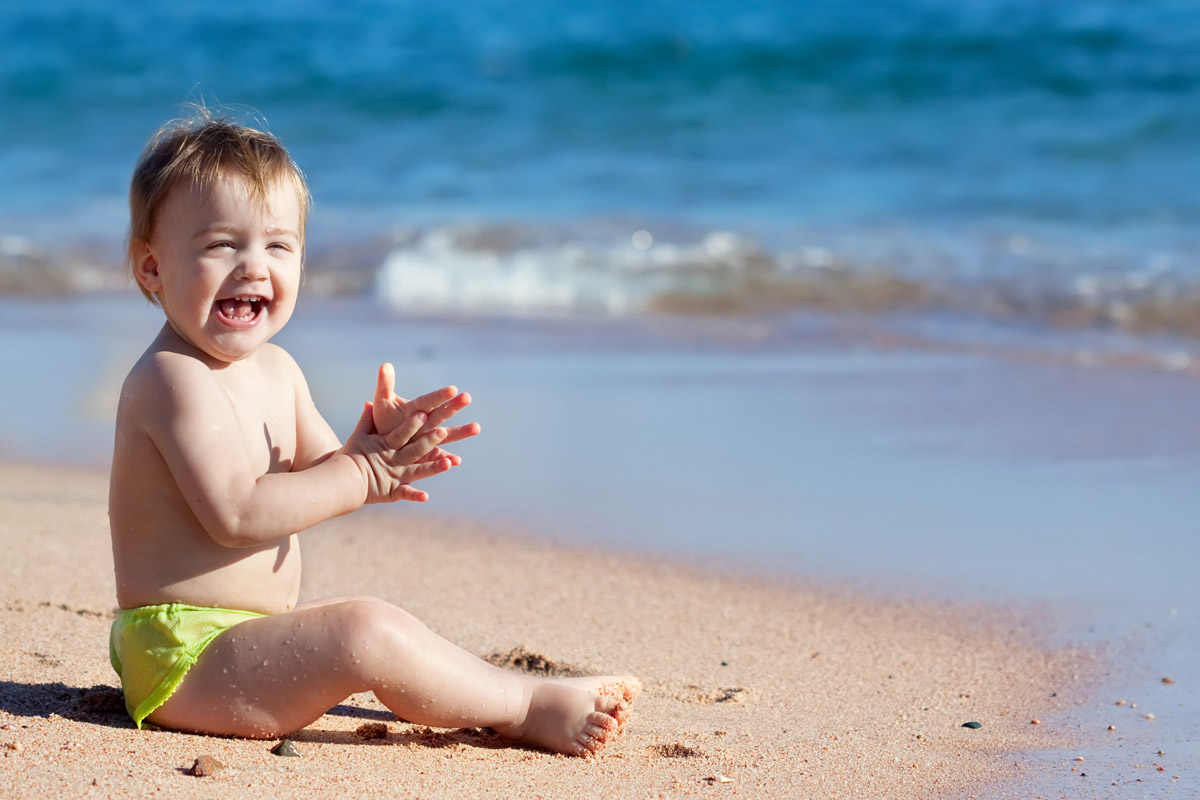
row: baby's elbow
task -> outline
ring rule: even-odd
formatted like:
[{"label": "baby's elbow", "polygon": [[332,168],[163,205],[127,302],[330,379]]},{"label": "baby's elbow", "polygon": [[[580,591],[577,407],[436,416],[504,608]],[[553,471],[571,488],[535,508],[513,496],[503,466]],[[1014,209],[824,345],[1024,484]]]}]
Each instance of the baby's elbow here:
[{"label": "baby's elbow", "polygon": [[217,516],[206,528],[211,539],[220,546],[234,549],[248,547],[258,543],[251,526],[242,514],[226,514]]}]

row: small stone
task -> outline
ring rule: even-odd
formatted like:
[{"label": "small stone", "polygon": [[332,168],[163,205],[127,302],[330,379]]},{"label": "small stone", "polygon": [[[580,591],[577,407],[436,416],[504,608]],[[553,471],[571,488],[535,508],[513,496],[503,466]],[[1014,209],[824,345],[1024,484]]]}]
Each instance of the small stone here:
[{"label": "small stone", "polygon": [[1034,725],[1040,725],[1040,720],[1035,718],[1031,720],[1031,724]]},{"label": "small stone", "polygon": [[706,782],[710,785],[721,783],[719,784],[732,783],[733,779],[723,774],[719,773],[702,779],[702,781]]},{"label": "small stone", "polygon": [[1107,728],[1108,731],[1116,731],[1116,727],[1117,726],[1109,724]]},{"label": "small stone", "polygon": [[208,755],[202,755],[196,758],[192,766],[188,772],[191,776],[202,777],[210,776],[225,766],[213,757]]},{"label": "small stone", "polygon": [[284,739],[269,751],[274,755],[285,757],[300,757],[300,753],[295,748],[292,742],[288,739]]},{"label": "small stone", "polygon": [[1166,677],[1162,678],[1162,683],[1165,684],[1172,684],[1175,682],[1174,678],[1170,677]]},{"label": "small stone", "polygon": [[978,729],[982,727],[982,723],[975,721],[970,721],[963,723],[961,727],[972,729]]},{"label": "small stone", "polygon": [[24,745],[18,741],[13,741],[5,744],[5,750],[17,753],[21,753],[24,749]]},{"label": "small stone", "polygon": [[1144,713],[1144,718],[1151,721],[1155,720],[1156,716],[1152,713],[1146,713],[1145,715]]},{"label": "small stone", "polygon": [[389,732],[387,724],[382,722],[369,722],[361,725],[354,731],[355,736],[362,739],[383,739],[387,737]]},{"label": "small stone", "polygon": [[1078,762],[1084,762],[1085,758],[1081,756],[1080,757],[1076,757],[1075,761]]},{"label": "small stone", "polygon": [[1126,701],[1122,699],[1115,702],[1117,706],[1122,706],[1126,705]]}]

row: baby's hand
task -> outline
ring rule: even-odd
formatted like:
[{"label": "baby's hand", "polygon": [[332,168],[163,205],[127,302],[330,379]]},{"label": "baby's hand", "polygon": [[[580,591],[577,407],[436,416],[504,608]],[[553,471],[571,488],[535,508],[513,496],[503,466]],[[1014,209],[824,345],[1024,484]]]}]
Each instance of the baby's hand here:
[{"label": "baby's hand", "polygon": [[368,402],[354,431],[340,451],[350,457],[363,473],[367,489],[365,503],[393,502],[401,499],[422,502],[428,499],[427,493],[413,488],[411,483],[448,470],[452,467],[451,457],[430,458],[447,436],[446,429],[437,427],[427,430],[428,416],[423,412],[414,412],[399,425],[385,435],[373,433],[373,406]]},{"label": "baby's hand", "polygon": [[[448,386],[410,401],[397,396],[394,391],[395,375],[393,365],[385,362],[379,369],[372,413],[375,430],[384,435],[400,426],[413,413],[420,412],[427,415],[427,419],[419,432],[424,433],[440,426],[470,404],[471,399],[468,393],[458,393],[455,387]],[[481,428],[477,423],[448,427],[443,443],[455,442],[478,434]],[[449,457],[453,466],[461,464],[460,457],[436,447],[425,457],[426,461]]]}]

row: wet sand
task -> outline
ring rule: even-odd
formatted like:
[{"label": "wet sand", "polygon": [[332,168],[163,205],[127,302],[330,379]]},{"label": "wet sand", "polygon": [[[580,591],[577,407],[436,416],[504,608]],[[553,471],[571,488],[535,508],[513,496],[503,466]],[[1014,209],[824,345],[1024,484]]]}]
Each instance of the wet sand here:
[{"label": "wet sand", "polygon": [[[369,695],[354,696],[293,738],[301,758],[274,757],[271,743],[134,729],[120,707],[105,647],[114,601],[105,509],[107,482],[103,471],[10,464],[0,467],[0,609],[0,649],[5,667],[0,687],[0,773],[7,797],[234,797],[258,789],[283,798],[382,793],[398,797],[514,796],[555,798],[680,796],[922,798],[987,793],[1049,767],[1025,754],[1083,744],[1072,712],[1090,703],[1104,664],[1089,649],[1046,647],[1039,621],[994,608],[888,599],[843,588],[779,582],[649,558],[558,547],[465,520],[364,511],[306,533],[304,598],[366,592],[403,605],[438,632],[482,656],[527,652],[525,662],[544,669],[636,673],[647,685],[626,732],[599,756],[582,761],[509,746],[488,730],[432,730],[399,722]],[[210,777],[194,777],[185,771],[203,754],[225,765]],[[355,733],[367,722],[386,725],[384,738],[366,739]]]},{"label": "wet sand", "polygon": [[[860,319],[408,322],[386,315],[367,302],[307,302],[283,342],[303,365],[320,407],[337,431],[347,431],[380,360],[394,360],[409,390],[457,382],[477,397],[471,412],[486,434],[461,448],[466,464],[434,487],[430,506],[371,510],[307,535],[307,598],[364,590],[397,602],[479,655],[525,650],[586,671],[638,671],[650,686],[615,762],[566,769],[591,781],[638,755],[650,772],[607,785],[602,793],[643,797],[693,791],[722,768],[741,775],[719,790],[758,796],[889,796],[904,769],[911,795],[1200,797],[1200,673],[1200,596],[1195,583],[1194,487],[1200,474],[1200,380],[1178,371],[1023,355],[1030,342],[1052,356],[1068,345],[1056,338],[1021,338],[1000,348],[992,330],[948,348],[930,319],[898,337]],[[233,749],[290,782],[346,779],[352,761],[369,781],[374,767],[340,751],[321,767],[283,767],[262,745],[179,737],[139,738],[118,715],[97,715],[112,694],[85,688],[116,685],[103,650],[112,600],[102,473],[24,466],[30,458],[94,467],[107,463],[119,381],[162,320],[138,298],[81,298],[0,302],[0,373],[20,377],[0,393],[0,475],[3,604],[0,744],[22,744],[0,760],[0,781],[35,737],[20,725],[48,725],[55,761],[33,762],[45,775],[90,764],[84,793],[117,794],[90,787],[151,764],[159,771],[188,767],[204,747]],[[470,794],[456,778],[476,754],[486,777],[512,753],[480,738],[418,732],[390,721],[388,743],[409,743],[402,792],[432,794],[421,773],[442,775],[447,794]],[[353,730],[383,710],[326,716],[301,751],[354,742]],[[484,783],[486,794],[543,785],[550,767],[508,784]],[[986,697],[1011,715],[985,720],[978,684],[1005,690]],[[100,726],[91,756],[57,749]],[[973,715],[986,724],[975,732],[957,727]],[[448,771],[433,756],[459,758]]]}]

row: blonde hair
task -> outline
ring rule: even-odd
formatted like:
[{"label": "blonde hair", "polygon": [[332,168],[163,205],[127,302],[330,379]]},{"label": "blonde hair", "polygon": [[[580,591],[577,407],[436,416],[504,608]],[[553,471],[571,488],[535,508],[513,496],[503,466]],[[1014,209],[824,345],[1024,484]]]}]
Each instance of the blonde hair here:
[{"label": "blonde hair", "polygon": [[[221,180],[235,177],[244,180],[252,202],[267,204],[273,184],[282,180],[291,181],[297,193],[300,207],[300,244],[303,249],[305,224],[311,198],[304,176],[281,143],[271,134],[214,116],[204,107],[196,107],[192,117],[166,123],[151,139],[143,151],[134,170],[130,187],[130,227],[126,253],[127,266],[134,271],[134,247],[137,242],[148,242],[154,232],[157,214],[171,191],[182,184],[207,193]],[[156,304],[156,299],[138,282],[141,292]]]}]

